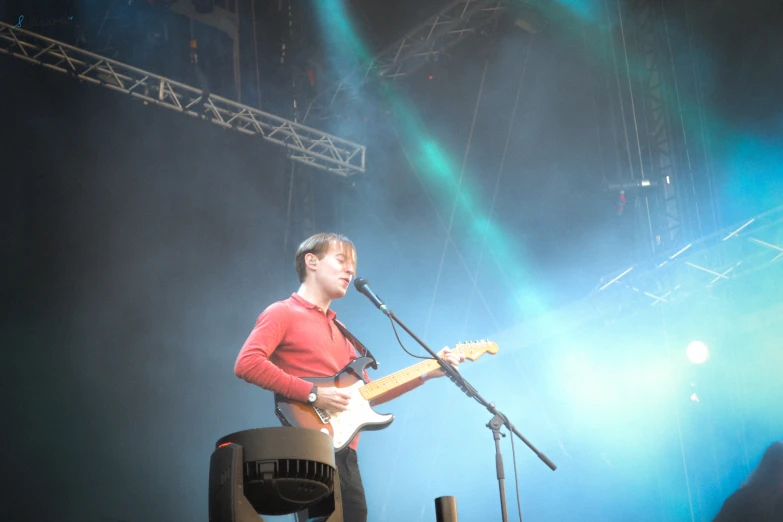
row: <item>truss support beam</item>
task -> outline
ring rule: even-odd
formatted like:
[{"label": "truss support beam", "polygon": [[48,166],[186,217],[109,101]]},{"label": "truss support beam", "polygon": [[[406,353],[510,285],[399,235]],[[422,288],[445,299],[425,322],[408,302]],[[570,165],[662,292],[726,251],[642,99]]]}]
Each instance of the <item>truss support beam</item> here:
[{"label": "truss support beam", "polygon": [[690,30],[686,7],[667,5],[659,0],[633,0],[606,11],[610,18],[618,22],[619,31],[615,39],[616,55],[622,65],[616,71],[618,80],[622,77],[626,86],[618,83],[623,129],[633,129],[635,133],[625,132],[629,152],[626,177],[632,178],[629,182],[645,184],[655,189],[639,193],[639,245],[649,244],[651,248],[643,248],[653,258],[714,233],[719,227],[712,189],[712,174],[709,150],[709,136],[704,124],[701,73],[692,43],[683,49],[678,33]]},{"label": "truss support beam", "polygon": [[[757,294],[760,280],[764,282],[763,287],[768,287],[770,281],[779,287],[780,275],[783,271],[783,207],[759,215],[741,225],[725,229],[663,257],[657,264],[645,266],[635,265],[603,278],[594,292],[582,299],[568,304],[561,308],[512,327],[491,336],[499,343],[506,343],[520,349],[546,342],[556,336],[599,321],[605,325],[623,318],[639,314],[647,310],[674,307],[692,297],[708,295],[718,289],[731,290],[725,294],[747,298]],[[783,305],[776,303],[766,310],[758,312],[760,324],[772,324],[781,321]],[[749,323],[734,326],[748,332],[753,326]]]},{"label": "truss support beam", "polygon": [[489,0],[460,0],[453,3],[381,52],[374,59],[365,73],[365,77],[373,74],[383,78],[395,78],[408,75],[430,62],[435,61],[446,55],[448,50],[458,44],[467,37],[478,33],[495,22],[499,14],[508,7],[509,1]]},{"label": "truss support beam", "polygon": [[610,291],[623,292],[630,296],[629,291],[644,297],[638,304],[651,306],[681,300],[700,293],[713,290],[718,287],[762,270],[783,269],[783,206],[755,217],[742,224],[719,231],[692,243],[648,266],[636,265],[603,279],[597,289],[597,294]]},{"label": "truss support beam", "polygon": [[365,171],[366,147],[216,95],[206,95],[200,90],[172,80],[19,28],[0,21],[0,53],[104,87],[130,95],[137,99],[205,120],[222,127],[229,128],[285,147],[292,160],[345,177]]},{"label": "truss support beam", "polygon": [[457,0],[433,16],[382,51],[368,63],[358,67],[349,74],[321,91],[311,107],[323,117],[328,117],[335,104],[356,93],[360,87],[369,82],[385,79],[394,79],[410,75],[424,65],[447,57],[449,50],[471,35],[477,34],[494,23],[500,15],[511,7],[511,0]]},{"label": "truss support beam", "polygon": [[675,145],[669,113],[670,109],[664,96],[665,85],[673,83],[669,65],[670,59],[666,47],[665,31],[661,26],[662,16],[659,3],[653,0],[638,0],[634,15],[640,55],[645,62],[641,81],[647,144],[646,149],[647,168],[642,167],[642,172],[659,184],[661,190],[656,202],[655,217],[653,221],[653,243],[656,250],[668,250],[680,244],[681,225],[680,220],[680,202],[677,189],[680,181],[676,171],[676,158]]}]

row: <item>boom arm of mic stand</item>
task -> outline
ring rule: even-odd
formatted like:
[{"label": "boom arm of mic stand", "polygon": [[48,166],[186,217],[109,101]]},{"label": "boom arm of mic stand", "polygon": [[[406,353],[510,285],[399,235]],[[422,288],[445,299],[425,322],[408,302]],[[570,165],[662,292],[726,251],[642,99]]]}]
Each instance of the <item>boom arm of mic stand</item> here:
[{"label": "boom arm of mic stand", "polygon": [[499,417],[508,430],[514,434],[526,445],[553,471],[557,469],[557,466],[545,455],[532,445],[514,426],[503,413],[496,409],[494,403],[489,403],[487,406],[482,399],[481,401],[489,411]]},{"label": "boom arm of mic stand", "polygon": [[541,452],[530,443],[511,423],[506,416],[496,409],[494,403],[490,403],[480,396],[473,386],[469,384],[455,368],[441,358],[398,318],[392,310],[387,307],[382,311],[401,327],[420,345],[439,363],[445,374],[453,382],[470,397],[474,398],[481,404],[491,413],[502,418],[504,424],[510,432],[514,434],[527,446],[553,471],[557,469],[556,465]]}]

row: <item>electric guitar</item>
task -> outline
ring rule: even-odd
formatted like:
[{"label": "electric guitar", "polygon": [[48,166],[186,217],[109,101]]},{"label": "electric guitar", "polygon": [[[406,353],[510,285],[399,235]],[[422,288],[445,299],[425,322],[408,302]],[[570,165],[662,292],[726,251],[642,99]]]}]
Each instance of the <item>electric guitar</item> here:
[{"label": "electric guitar", "polygon": [[[390,414],[378,414],[371,408],[371,401],[426,374],[438,370],[441,366],[433,359],[429,359],[369,383],[364,378],[365,369],[372,362],[365,356],[354,360],[334,376],[322,378],[303,378],[319,387],[336,387],[351,393],[347,410],[340,412],[333,412],[275,394],[275,412],[284,426],[302,427],[319,430],[333,436],[335,452],[345,448],[359,431],[384,429],[393,421],[394,416]],[[467,360],[474,361],[485,353],[496,354],[499,349],[496,343],[484,340],[457,344],[453,351],[464,355]]]}]

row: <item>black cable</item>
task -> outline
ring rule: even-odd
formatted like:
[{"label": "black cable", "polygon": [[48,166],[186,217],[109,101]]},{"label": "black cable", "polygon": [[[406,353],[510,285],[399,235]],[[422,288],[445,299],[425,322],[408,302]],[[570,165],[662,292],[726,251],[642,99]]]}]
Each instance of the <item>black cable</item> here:
[{"label": "black cable", "polygon": [[431,360],[435,360],[430,357],[421,356],[413,354],[405,347],[400,338],[397,331],[396,326],[390,315],[388,317],[389,319],[396,337],[399,344],[403,349],[406,353],[412,357],[417,358]]}]

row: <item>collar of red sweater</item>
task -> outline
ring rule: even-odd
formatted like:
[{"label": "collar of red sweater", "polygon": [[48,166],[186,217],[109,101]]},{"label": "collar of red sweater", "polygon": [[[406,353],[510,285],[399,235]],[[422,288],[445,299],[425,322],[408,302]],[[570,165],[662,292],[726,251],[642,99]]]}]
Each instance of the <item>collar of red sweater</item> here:
[{"label": "collar of red sweater", "polygon": [[[314,304],[309,302],[297,293],[293,293],[291,297],[296,303],[306,308],[313,309],[320,313],[324,313],[321,309]],[[331,320],[334,320],[336,317],[336,312],[328,308],[326,312],[326,317]]]}]

